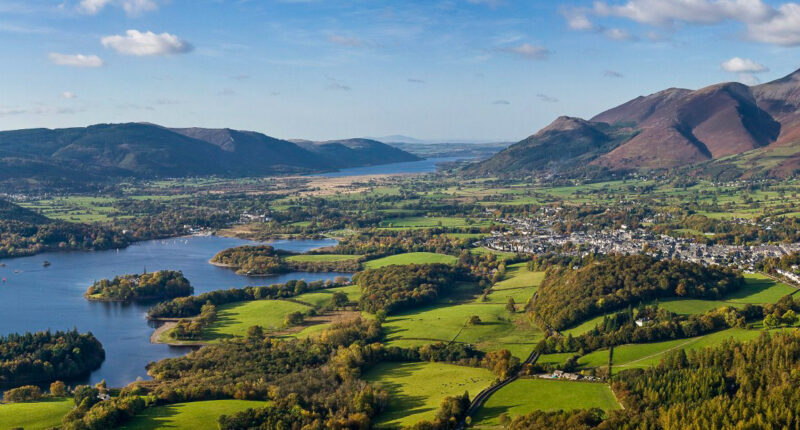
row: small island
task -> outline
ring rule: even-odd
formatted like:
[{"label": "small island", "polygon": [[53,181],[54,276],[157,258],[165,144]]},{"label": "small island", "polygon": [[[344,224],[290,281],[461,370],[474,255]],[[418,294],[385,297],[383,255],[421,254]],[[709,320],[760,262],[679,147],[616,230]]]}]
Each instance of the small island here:
[{"label": "small island", "polygon": [[90,333],[82,334],[74,330],[71,331],[42,332],[19,334],[11,334],[0,338],[0,388],[11,388],[31,384],[42,384],[60,380],[66,380],[82,376],[100,367],[105,358],[105,352],[100,342]]},{"label": "small island", "polygon": [[151,273],[137,274],[130,274],[118,276],[111,280],[105,279],[96,282],[86,290],[85,296],[88,300],[127,302],[160,299],[169,299],[193,295],[194,289],[180,271],[169,271],[165,270]]},{"label": "small island", "polygon": [[265,245],[257,245],[255,246],[241,246],[224,250],[216,254],[210,261],[213,264],[220,267],[225,267],[235,269],[237,274],[249,276],[262,276],[285,273],[290,270],[289,266],[283,257],[294,254],[286,251],[278,250],[271,246]]}]

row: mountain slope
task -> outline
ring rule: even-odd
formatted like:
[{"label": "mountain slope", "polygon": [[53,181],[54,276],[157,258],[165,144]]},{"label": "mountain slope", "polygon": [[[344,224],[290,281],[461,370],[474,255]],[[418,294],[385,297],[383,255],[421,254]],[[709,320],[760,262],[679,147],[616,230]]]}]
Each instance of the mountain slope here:
[{"label": "mountain slope", "polygon": [[311,146],[307,149],[291,142],[273,138],[256,132],[225,129],[205,129],[201,128],[171,129],[152,124],[128,123],[124,124],[101,124],[82,128],[21,130],[0,132],[0,180],[40,179],[50,181],[97,181],[112,177],[177,177],[215,175],[230,176],[250,176],[327,171],[341,168],[415,160],[419,158],[400,150],[377,142],[359,140]]},{"label": "mountain slope", "polygon": [[[800,164],[800,71],[776,81],[752,87],[737,83],[716,84],[696,91],[673,88],[635,99],[597,115],[588,121],[573,119],[580,127],[565,126],[563,117],[533,136],[501,152],[491,159],[467,168],[466,173],[497,174],[512,174],[543,170],[564,173],[565,168],[574,170],[582,167],[585,163],[612,171],[660,168],[667,169],[698,165],[696,172],[703,174],[703,170],[745,173],[748,169],[721,165],[744,157],[763,174],[778,176],[792,175]],[[613,136],[602,130],[615,130]]]},{"label": "mountain slope", "polygon": [[321,142],[299,141],[295,143],[302,148],[332,162],[336,165],[342,167],[353,167],[386,164],[387,160],[394,160],[391,162],[401,162],[420,161],[419,157],[384,143],[368,139],[347,139]]}]

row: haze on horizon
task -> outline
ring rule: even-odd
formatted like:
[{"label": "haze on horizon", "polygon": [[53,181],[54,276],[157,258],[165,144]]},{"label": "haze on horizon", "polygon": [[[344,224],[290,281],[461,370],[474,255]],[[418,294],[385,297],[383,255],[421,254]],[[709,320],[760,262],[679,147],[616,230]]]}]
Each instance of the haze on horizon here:
[{"label": "haze on horizon", "polygon": [[382,1],[260,0],[0,0],[0,52],[4,79],[0,85],[0,129],[79,126],[107,122],[151,122],[173,127],[226,127],[259,131],[280,138],[328,139],[364,136],[408,135],[420,139],[520,140],[561,115],[588,117],[630,99],[669,87],[698,88],[725,80],[752,84],[778,78],[800,67],[794,59],[800,40],[800,3],[783,0],[577,0],[558,2],[503,0]]}]

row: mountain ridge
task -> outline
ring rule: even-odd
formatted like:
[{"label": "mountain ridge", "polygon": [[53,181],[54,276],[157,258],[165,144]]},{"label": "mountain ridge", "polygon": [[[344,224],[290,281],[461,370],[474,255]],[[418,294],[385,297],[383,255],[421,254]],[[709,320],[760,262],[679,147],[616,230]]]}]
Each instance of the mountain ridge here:
[{"label": "mountain ridge", "polygon": [[[522,174],[536,172],[563,173],[565,168],[578,172],[593,168],[612,172],[648,169],[676,169],[702,165],[709,167],[709,172],[723,170],[740,175],[790,176],[796,173],[795,166],[800,166],[800,70],[780,79],[754,86],[733,82],[719,83],[695,90],[672,88],[636,98],[598,114],[588,120],[580,120],[583,132],[576,136],[574,127],[564,127],[565,117],[560,117],[545,128],[487,160],[467,167],[465,174]],[[754,168],[746,169],[722,165],[747,153],[748,160],[759,159]],[[780,146],[788,148],[778,152],[783,159],[776,165],[768,165],[765,160]],[[703,168],[695,168],[694,173],[703,174]],[[554,154],[558,154],[559,162],[554,164]]]}]

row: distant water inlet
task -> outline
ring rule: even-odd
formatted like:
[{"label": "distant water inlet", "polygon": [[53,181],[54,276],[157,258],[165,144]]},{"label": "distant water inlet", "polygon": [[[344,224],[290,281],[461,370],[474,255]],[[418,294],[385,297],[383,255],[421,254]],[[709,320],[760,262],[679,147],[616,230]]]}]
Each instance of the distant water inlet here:
[{"label": "distant water inlet", "polygon": [[[252,243],[244,240],[214,236],[180,238],[142,242],[117,251],[48,253],[30,257],[3,260],[0,266],[0,278],[5,278],[5,282],[0,284],[0,331],[3,335],[16,332],[77,329],[82,332],[92,332],[102,343],[106,351],[106,359],[101,368],[93,372],[85,382],[94,383],[105,379],[110,386],[123,386],[140,378],[147,378],[145,366],[150,362],[187,353],[191,348],[151,344],[149,339],[154,327],[144,318],[150,304],[131,304],[87,301],[82,294],[95,281],[121,274],[168,269],[182,271],[191,283],[196,294],[219,289],[281,283],[293,279],[303,279],[307,281],[325,280],[348,274],[338,273],[305,273],[297,272],[268,277],[250,278],[238,275],[232,270],[213,266],[207,261],[222,249]],[[297,252],[335,245],[336,240],[284,240],[271,243],[277,248]],[[48,261],[51,265],[44,267],[43,261]]]}]

